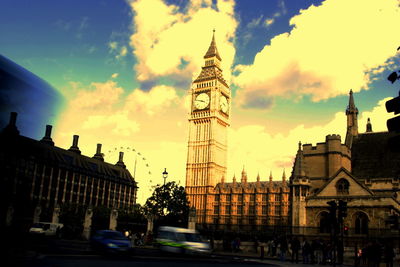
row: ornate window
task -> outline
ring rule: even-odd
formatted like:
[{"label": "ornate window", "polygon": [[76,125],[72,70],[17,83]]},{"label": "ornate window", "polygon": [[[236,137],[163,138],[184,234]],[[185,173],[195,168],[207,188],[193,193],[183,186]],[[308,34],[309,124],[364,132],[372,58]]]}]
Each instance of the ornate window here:
[{"label": "ornate window", "polygon": [[349,193],[349,188],[350,184],[349,183],[346,179],[342,178],[336,183],[337,193],[337,194],[344,195],[348,195]]}]

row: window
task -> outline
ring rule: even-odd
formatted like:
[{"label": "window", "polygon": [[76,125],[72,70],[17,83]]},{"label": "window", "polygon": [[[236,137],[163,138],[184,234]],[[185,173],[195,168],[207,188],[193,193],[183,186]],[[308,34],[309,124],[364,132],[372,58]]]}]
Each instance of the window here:
[{"label": "window", "polygon": [[220,199],[220,195],[215,195],[215,202],[218,202]]},{"label": "window", "polygon": [[249,208],[249,213],[250,215],[254,215],[255,213],[255,206],[253,205],[252,204]]},{"label": "window", "polygon": [[275,213],[276,215],[280,215],[281,211],[281,206],[280,205],[276,205],[275,209]]},{"label": "window", "polygon": [[275,201],[280,201],[281,199],[281,195],[279,194],[275,194]]},{"label": "window", "polygon": [[214,214],[219,214],[219,206],[215,205],[214,208]]},{"label": "window", "polygon": [[360,212],[356,214],[355,225],[355,233],[358,234],[368,234],[368,218],[366,214],[361,212]]},{"label": "window", "polygon": [[226,196],[226,201],[229,202],[231,201],[231,196],[232,195],[228,194]]},{"label": "window", "polygon": [[341,179],[336,183],[337,193],[343,195],[343,194],[348,195],[349,193],[349,182],[345,179],[343,178]]},{"label": "window", "polygon": [[243,200],[243,195],[239,194],[238,197],[238,202],[242,202]]},{"label": "window", "polygon": [[255,196],[256,195],[252,194],[250,196],[250,201],[254,201],[253,202],[255,201]]},{"label": "window", "polygon": [[242,207],[243,206],[239,205],[237,207],[237,214],[242,214]]},{"label": "window", "polygon": [[267,202],[267,194],[263,194],[262,196],[262,200],[263,202]]},{"label": "window", "polygon": [[225,208],[226,214],[230,214],[231,213],[231,209],[230,205],[226,205]]},{"label": "window", "polygon": [[331,231],[331,226],[329,218],[329,216],[328,212],[323,212],[320,214],[319,227],[319,232],[322,233],[330,233]]},{"label": "window", "polygon": [[262,214],[265,215],[267,214],[267,207],[268,206],[264,205],[262,207]]}]

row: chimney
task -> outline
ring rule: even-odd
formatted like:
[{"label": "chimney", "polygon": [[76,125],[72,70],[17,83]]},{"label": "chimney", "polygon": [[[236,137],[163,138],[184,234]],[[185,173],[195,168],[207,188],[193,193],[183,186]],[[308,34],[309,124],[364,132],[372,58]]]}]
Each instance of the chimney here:
[{"label": "chimney", "polygon": [[69,150],[70,151],[80,154],[81,154],[81,150],[80,152],[78,145],[79,135],[73,135],[73,143]]},{"label": "chimney", "polygon": [[41,142],[45,143],[49,145],[54,146],[54,143],[51,137],[52,126],[50,125],[46,125],[46,128],[45,135],[41,140]]},{"label": "chimney", "polygon": [[11,112],[10,114],[10,118],[9,123],[3,130],[3,132],[8,134],[15,135],[19,135],[19,131],[16,126],[17,113],[15,112]]},{"label": "chimney", "polygon": [[102,152],[101,154],[101,150],[102,144],[97,144],[96,154],[92,157],[101,161],[104,161],[104,158]]},{"label": "chimney", "polygon": [[119,161],[115,164],[118,166],[123,167],[121,168],[126,168],[126,165],[124,164],[123,159],[124,152],[119,152]]}]

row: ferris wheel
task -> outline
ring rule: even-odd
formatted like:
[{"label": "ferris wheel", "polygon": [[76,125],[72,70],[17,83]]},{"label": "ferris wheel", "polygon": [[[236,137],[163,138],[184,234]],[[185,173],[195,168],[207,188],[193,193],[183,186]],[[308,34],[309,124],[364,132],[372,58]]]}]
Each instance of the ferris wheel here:
[{"label": "ferris wheel", "polygon": [[152,173],[150,164],[148,160],[143,153],[134,147],[126,146],[122,146],[118,147],[114,147],[108,150],[104,155],[107,159],[108,162],[116,162],[118,159],[119,152],[124,152],[124,162],[130,172],[135,180],[139,185],[138,195],[139,201],[150,196],[154,188]]}]

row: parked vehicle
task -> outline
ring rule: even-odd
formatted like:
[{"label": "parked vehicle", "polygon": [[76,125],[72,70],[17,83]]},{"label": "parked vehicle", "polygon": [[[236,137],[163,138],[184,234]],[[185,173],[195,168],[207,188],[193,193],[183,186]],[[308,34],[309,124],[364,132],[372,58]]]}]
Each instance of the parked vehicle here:
[{"label": "parked vehicle", "polygon": [[183,228],[171,227],[167,226],[163,226],[158,228],[158,234],[156,240],[156,244],[159,246],[160,250],[173,253],[192,254],[210,254],[211,250],[209,242],[205,241],[196,230]]},{"label": "parked vehicle", "polygon": [[55,236],[60,237],[61,229],[63,228],[63,224],[59,223],[44,222],[40,222],[38,223],[34,223],[29,230],[29,233],[34,235],[51,236]]},{"label": "parked vehicle", "polygon": [[131,241],[120,232],[111,230],[99,230],[94,233],[91,238],[90,243],[92,249],[100,253],[114,254],[121,253],[128,253],[132,252],[132,248]]}]

